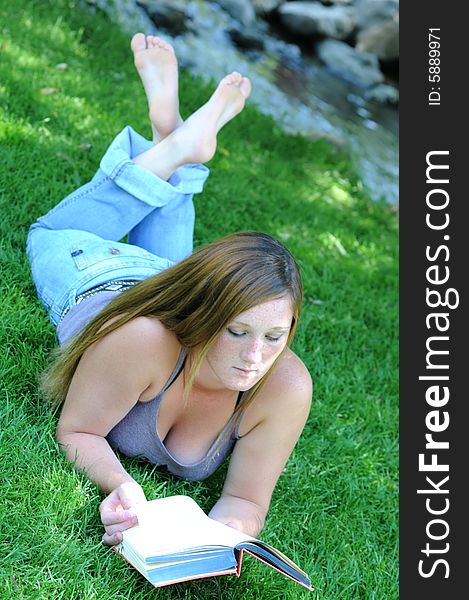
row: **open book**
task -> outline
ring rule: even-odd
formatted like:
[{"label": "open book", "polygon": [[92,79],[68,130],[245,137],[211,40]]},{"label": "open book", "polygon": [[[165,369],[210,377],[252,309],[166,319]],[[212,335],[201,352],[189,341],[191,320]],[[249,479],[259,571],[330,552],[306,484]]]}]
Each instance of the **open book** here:
[{"label": "open book", "polygon": [[312,591],[311,583],[307,575],[286,556],[268,544],[208,517],[192,498],[182,495],[178,495],[146,502],[137,512],[139,525],[124,532],[122,542],[113,549],[120,554],[156,587],[210,576],[230,574],[240,575],[243,552],[248,553]]}]

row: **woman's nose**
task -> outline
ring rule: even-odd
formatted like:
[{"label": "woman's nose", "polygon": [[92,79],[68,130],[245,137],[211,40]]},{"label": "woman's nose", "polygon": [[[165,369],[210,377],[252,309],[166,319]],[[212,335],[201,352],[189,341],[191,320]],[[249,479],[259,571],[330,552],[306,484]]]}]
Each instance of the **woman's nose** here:
[{"label": "woman's nose", "polygon": [[262,342],[256,341],[248,344],[243,350],[241,354],[242,360],[248,365],[254,365],[260,363],[262,360]]}]

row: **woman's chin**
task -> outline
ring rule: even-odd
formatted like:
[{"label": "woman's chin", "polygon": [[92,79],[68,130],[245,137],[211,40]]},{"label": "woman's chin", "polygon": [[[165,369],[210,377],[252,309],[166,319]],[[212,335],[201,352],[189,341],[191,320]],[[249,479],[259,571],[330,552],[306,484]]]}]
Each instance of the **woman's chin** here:
[{"label": "woman's chin", "polygon": [[258,373],[254,373],[248,374],[249,373],[238,372],[236,378],[231,378],[231,380],[228,387],[233,390],[240,391],[246,391],[250,389],[257,383],[258,383],[262,376]]}]

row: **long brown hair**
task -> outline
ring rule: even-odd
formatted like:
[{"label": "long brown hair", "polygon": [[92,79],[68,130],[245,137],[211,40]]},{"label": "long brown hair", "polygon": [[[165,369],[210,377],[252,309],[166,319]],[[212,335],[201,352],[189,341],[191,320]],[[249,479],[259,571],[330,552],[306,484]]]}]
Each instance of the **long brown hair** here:
[{"label": "long brown hair", "polygon": [[[176,335],[181,345],[189,349],[199,348],[191,366],[184,394],[187,398],[200,364],[212,344],[228,323],[238,315],[258,305],[283,296],[291,297],[293,317],[287,344],[291,341],[298,322],[302,299],[302,287],[299,269],[292,255],[280,242],[267,234],[247,231],[230,235],[197,249],[193,254],[171,267],[138,283],[112,300],[77,336],[56,351],[54,362],[42,378],[42,389],[46,397],[57,405],[64,400],[78,364],[84,352],[94,343],[139,315],[156,317],[165,327]],[[266,380],[267,374],[244,397],[237,409],[238,414],[249,405]]]}]

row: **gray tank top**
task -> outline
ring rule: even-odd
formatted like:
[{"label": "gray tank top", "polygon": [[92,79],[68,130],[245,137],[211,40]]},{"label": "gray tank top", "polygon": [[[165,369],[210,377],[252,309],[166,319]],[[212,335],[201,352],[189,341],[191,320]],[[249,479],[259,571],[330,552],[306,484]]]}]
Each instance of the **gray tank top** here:
[{"label": "gray tank top", "polygon": [[[179,477],[192,481],[205,479],[215,471],[232,451],[235,443],[239,436],[238,431],[240,419],[229,436],[225,436],[235,419],[233,415],[213,443],[203,458],[194,463],[186,464],[179,461],[167,450],[157,431],[157,422],[160,405],[165,392],[182,371],[187,353],[186,349],[182,348],[176,364],[168,380],[156,397],[145,403],[138,402],[129,412],[109,433],[106,438],[113,448],[130,457],[138,457],[158,466],[163,466],[171,473]],[[117,292],[102,292],[90,297],[72,308],[64,318],[58,329],[59,342],[63,344],[71,337],[77,333],[101,310],[114,298]],[[243,392],[238,399],[239,403],[247,392]]]},{"label": "gray tank top", "polygon": [[[194,481],[204,479],[214,472],[231,452],[236,441],[239,437],[238,432],[239,420],[230,436],[224,437],[233,422],[235,415],[233,415],[214,441],[204,457],[197,462],[188,464],[178,461],[167,449],[158,434],[156,425],[161,402],[165,392],[182,371],[187,354],[187,350],[182,348],[175,367],[168,380],[156,397],[148,402],[137,403],[129,412],[108,434],[107,439],[111,446],[126,455],[132,457],[141,457],[153,464],[165,466],[169,472],[182,478]],[[224,438],[223,444],[219,444],[220,440]]]}]

